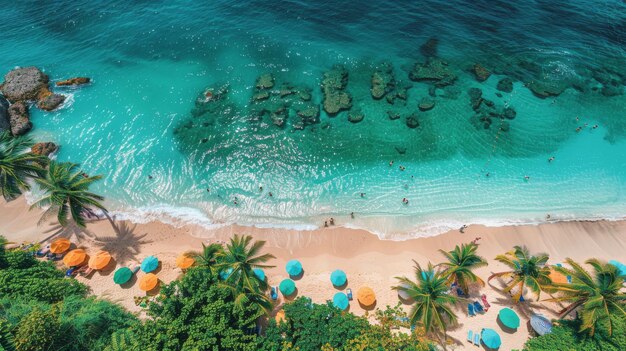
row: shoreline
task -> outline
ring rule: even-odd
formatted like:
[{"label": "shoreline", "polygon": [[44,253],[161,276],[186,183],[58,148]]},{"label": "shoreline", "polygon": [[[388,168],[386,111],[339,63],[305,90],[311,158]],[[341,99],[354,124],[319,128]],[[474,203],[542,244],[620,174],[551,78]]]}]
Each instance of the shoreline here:
[{"label": "shoreline", "polygon": [[[69,228],[64,229],[55,224],[37,226],[40,210],[29,211],[24,196],[10,203],[0,202],[0,233],[15,242],[28,241],[39,242],[58,235],[69,237],[74,243],[92,253],[99,249],[109,250],[116,261],[110,270],[95,273],[87,278],[76,278],[89,286],[93,294],[119,303],[131,311],[141,313],[139,308],[134,305],[132,297],[145,295],[134,283],[127,287],[116,286],[112,281],[112,274],[115,269],[155,254],[163,263],[157,275],[164,284],[177,278],[182,272],[175,267],[175,259],[182,252],[201,249],[201,243],[225,242],[234,234],[249,234],[256,240],[266,240],[265,251],[277,257],[269,263],[276,267],[266,270],[269,284],[274,286],[287,276],[284,267],[287,261],[295,258],[301,261],[305,271],[304,276],[296,281],[299,296],[307,296],[317,303],[323,303],[339,290],[330,285],[329,274],[336,269],[343,269],[348,275],[348,286],[354,292],[364,285],[372,287],[377,295],[377,308],[398,304],[399,299],[391,287],[396,284],[395,276],[413,277],[413,259],[422,264],[443,262],[443,257],[437,249],[452,250],[454,246],[481,237],[478,253],[489,261],[489,266],[478,269],[476,273],[485,281],[491,273],[503,270],[504,266],[493,260],[495,256],[510,250],[515,245],[526,245],[532,253],[545,252],[550,255],[549,265],[563,262],[567,256],[579,262],[593,257],[606,260],[626,261],[626,221],[580,221],[501,227],[469,226],[463,235],[456,230],[434,236],[400,241],[382,240],[367,231],[337,227],[306,231],[249,227],[234,225],[211,229],[196,225],[186,225],[178,228],[158,221],[136,224],[124,221],[115,221],[115,228],[106,220],[88,223],[86,231]],[[471,291],[473,299],[485,292],[494,311],[469,319],[461,307],[457,309],[460,325],[448,334],[461,344],[455,350],[464,350],[467,330],[488,327],[497,328],[497,310],[503,306],[513,307],[509,298],[489,286]],[[529,316],[528,305],[535,311],[554,318],[557,308],[545,303],[530,302],[526,307],[514,306],[522,321],[522,327],[505,339],[504,349],[521,349],[529,334],[525,322]],[[367,312],[354,300],[349,311],[362,316]],[[407,312],[411,305],[403,305]]]}]

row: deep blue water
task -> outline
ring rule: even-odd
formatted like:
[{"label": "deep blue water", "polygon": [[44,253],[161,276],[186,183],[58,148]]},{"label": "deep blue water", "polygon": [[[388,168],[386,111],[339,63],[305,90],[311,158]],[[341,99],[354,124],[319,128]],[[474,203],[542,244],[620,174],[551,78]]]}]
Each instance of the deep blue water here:
[{"label": "deep blue water", "polygon": [[[63,145],[57,159],[80,162],[88,173],[106,175],[96,190],[106,194],[109,207],[141,221],[163,215],[206,223],[241,223],[261,225],[316,226],[332,215],[341,224],[364,227],[390,237],[410,232],[414,235],[435,233],[465,223],[525,223],[541,221],[548,212],[554,219],[621,218],[626,214],[626,94],[626,4],[622,1],[382,1],[363,3],[345,1],[224,1],[199,2],[171,1],[18,1],[0,8],[0,68],[3,73],[16,66],[37,65],[55,80],[82,75],[93,78],[93,84],[79,89],[56,89],[72,97],[58,112],[44,113],[33,108],[34,138],[54,141]],[[349,123],[346,111],[330,117],[322,111],[319,123],[295,131],[293,113],[282,128],[273,125],[266,115],[261,121],[251,118],[255,79],[263,73],[273,73],[277,88],[283,81],[311,89],[313,105],[322,103],[321,75],[339,63],[349,71],[348,87],[354,107],[366,115],[362,123]],[[433,38],[438,41],[436,56],[447,61],[458,78],[452,86],[434,91],[435,108],[426,112],[417,111],[418,102],[429,95],[430,84],[410,81],[408,73],[416,62],[426,61],[424,43]],[[468,98],[468,88],[479,88],[498,108],[513,107],[518,114],[504,133],[493,127],[486,129],[477,123]],[[371,75],[384,61],[392,65],[396,80],[411,85],[405,105],[370,98]],[[205,88],[229,85],[228,103],[213,112],[193,118],[194,100]],[[524,85],[537,80],[567,88],[557,97],[540,99]],[[468,69],[478,62],[494,73],[484,82],[478,82]],[[515,80],[511,93],[498,92],[495,85],[505,76]],[[616,93],[605,94],[601,73],[610,72]],[[415,112],[421,126],[410,130],[403,119]],[[391,121],[386,114],[391,110],[403,116]],[[174,131],[187,124],[193,127],[175,135]]]}]

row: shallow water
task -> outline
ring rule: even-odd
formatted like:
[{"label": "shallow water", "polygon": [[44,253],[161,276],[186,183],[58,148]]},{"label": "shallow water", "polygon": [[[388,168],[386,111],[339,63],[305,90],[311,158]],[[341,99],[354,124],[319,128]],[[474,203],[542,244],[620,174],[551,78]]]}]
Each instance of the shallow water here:
[{"label": "shallow water", "polygon": [[[33,109],[34,137],[62,144],[58,159],[80,162],[88,173],[106,175],[95,190],[107,195],[108,206],[140,221],[163,216],[206,224],[233,223],[311,228],[334,216],[339,224],[366,228],[389,238],[433,234],[468,223],[532,223],[543,220],[548,212],[555,219],[622,218],[626,213],[626,95],[603,96],[601,83],[593,78],[594,70],[606,67],[626,77],[626,5],[620,1],[428,1],[382,1],[360,4],[344,1],[303,2],[215,1],[204,5],[181,1],[110,1],[103,7],[87,1],[17,2],[0,9],[0,67],[3,73],[16,66],[38,65],[55,80],[79,75],[92,77],[93,84],[77,89],[56,89],[72,96],[62,109],[50,114]],[[321,112],[320,123],[294,131],[292,115],[284,128],[275,127],[267,117],[258,122],[249,117],[255,81],[260,74],[271,72],[277,81],[310,88],[314,104],[323,102],[319,86],[324,72],[341,63],[349,72],[348,90],[365,117],[361,123],[348,123],[346,111],[333,117]],[[429,94],[429,84],[410,81],[408,73],[416,61],[424,62],[422,44],[435,36],[439,42],[437,57],[447,60],[458,77],[452,89],[437,89],[434,109],[419,113],[417,103]],[[208,124],[177,135],[173,132],[193,120],[194,100],[205,88],[228,84],[231,113],[204,116]],[[499,108],[513,107],[517,113],[506,133],[495,127],[485,129],[474,120],[467,89],[476,87]],[[411,84],[406,105],[371,99],[370,76],[382,62],[391,62],[396,79]],[[538,98],[523,84],[530,77],[568,83],[568,88],[559,97]],[[476,61],[495,72],[486,82],[477,82],[467,69]],[[513,91],[498,97],[497,82],[507,75],[515,80]],[[415,129],[407,128],[404,118],[415,111],[421,125]],[[387,110],[402,114],[402,119],[389,120]]]}]

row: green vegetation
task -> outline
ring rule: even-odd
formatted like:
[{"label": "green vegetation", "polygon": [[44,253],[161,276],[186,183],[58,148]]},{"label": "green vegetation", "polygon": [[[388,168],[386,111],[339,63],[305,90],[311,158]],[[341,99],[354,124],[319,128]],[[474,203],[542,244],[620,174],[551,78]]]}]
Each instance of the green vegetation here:
[{"label": "green vegetation", "polygon": [[511,271],[500,272],[492,274],[488,279],[488,282],[495,277],[508,278],[512,279],[502,291],[510,294],[515,288],[515,292],[512,295],[514,303],[519,302],[526,286],[539,297],[542,290],[551,285],[550,270],[546,264],[549,258],[547,254],[541,253],[537,255],[531,255],[526,247],[515,246],[514,250],[505,254],[496,256],[496,260],[511,268]]},{"label": "green vegetation", "polygon": [[478,282],[481,286],[485,285],[484,281],[473,273],[473,270],[480,267],[487,266],[487,261],[476,253],[478,246],[476,243],[472,242],[468,244],[462,244],[459,248],[458,244],[454,250],[448,252],[443,250],[438,250],[444,255],[448,261],[437,265],[444,268],[444,273],[448,278],[448,283],[451,284],[456,283],[463,291],[467,296],[469,289],[469,282]]},{"label": "green vegetation", "polygon": [[41,165],[46,165],[47,158],[33,154],[28,152],[33,144],[32,140],[27,137],[12,137],[7,130],[6,132],[0,134],[0,191],[5,200],[9,201],[14,199],[22,194],[22,192],[31,189],[26,180],[41,177],[45,172]]}]

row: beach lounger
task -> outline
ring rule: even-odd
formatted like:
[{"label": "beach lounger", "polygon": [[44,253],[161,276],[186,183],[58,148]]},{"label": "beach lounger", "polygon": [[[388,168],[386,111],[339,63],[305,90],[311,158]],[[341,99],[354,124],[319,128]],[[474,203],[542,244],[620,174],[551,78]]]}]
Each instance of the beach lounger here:
[{"label": "beach lounger", "polygon": [[271,299],[275,301],[278,298],[277,289],[274,285],[272,288],[271,286],[271,290],[270,295]]},{"label": "beach lounger", "polygon": [[480,346],[480,335],[479,333],[475,333],[474,336],[474,345],[479,346]]},{"label": "beach lounger", "polygon": [[477,301],[476,301],[473,303],[474,309],[477,313],[483,313],[484,311],[484,310],[481,304]]},{"label": "beach lounger", "polygon": [[349,287],[346,291],[346,294],[349,300],[353,300],[353,296],[352,291]]},{"label": "beach lounger", "polygon": [[456,292],[459,297],[461,297],[465,296],[464,292],[463,291],[460,287],[457,287]]},{"label": "beach lounger", "polygon": [[473,340],[473,332],[474,331],[470,330],[469,329],[467,339],[471,344]]},{"label": "beach lounger", "polygon": [[487,298],[485,294],[484,293],[481,297],[481,299],[485,308],[485,312],[486,310],[487,312],[490,307],[490,304],[488,303]]},{"label": "beach lounger", "polygon": [[71,267],[66,271],[65,276],[69,278],[69,277],[73,277],[78,267],[74,266],[72,267]]},{"label": "beach lounger", "polygon": [[46,247],[41,249],[36,252],[36,256],[38,257],[42,257],[46,256],[49,252],[50,251],[50,247],[48,244]]},{"label": "beach lounger", "polygon": [[474,316],[476,315],[475,312],[473,304],[469,303],[468,306],[468,312],[469,316]]},{"label": "beach lounger", "polygon": [[77,271],[80,275],[86,277],[93,273],[96,270],[92,268],[85,265],[78,270]]}]

